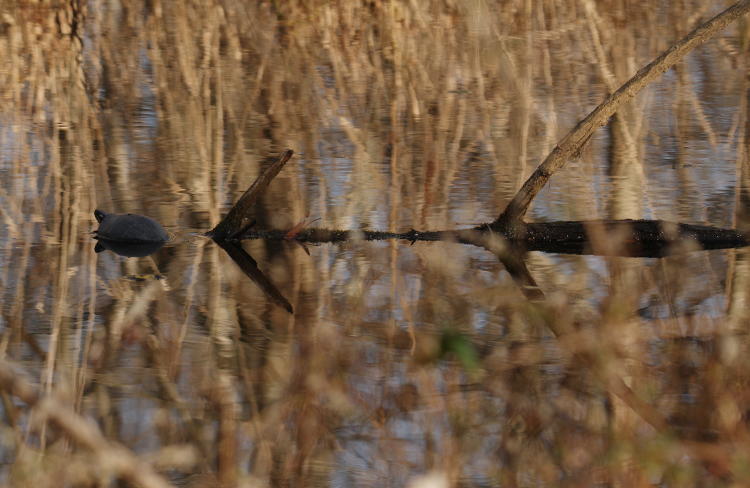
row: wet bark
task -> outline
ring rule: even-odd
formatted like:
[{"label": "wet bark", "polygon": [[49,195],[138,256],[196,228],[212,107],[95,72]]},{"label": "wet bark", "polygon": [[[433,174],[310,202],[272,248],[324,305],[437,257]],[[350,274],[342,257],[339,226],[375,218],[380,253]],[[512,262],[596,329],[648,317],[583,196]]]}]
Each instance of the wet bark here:
[{"label": "wet bark", "polygon": [[259,197],[265,190],[273,179],[281,170],[294,153],[290,150],[286,150],[278,159],[262,172],[256,180],[245,192],[218,225],[205,234],[217,241],[221,241],[234,239],[248,228],[254,224],[248,215],[252,207]]},{"label": "wet bark", "polygon": [[[601,220],[597,221],[563,221],[544,223],[538,222],[526,224],[526,231],[523,237],[514,239],[510,236],[501,232],[495,232],[489,224],[472,229],[427,231],[411,230],[401,233],[365,230],[341,230],[314,228],[304,229],[291,238],[285,230],[259,230],[251,229],[236,238],[241,239],[259,239],[296,241],[306,243],[334,243],[355,240],[369,241],[395,239],[413,243],[419,241],[445,241],[484,246],[485,240],[491,237],[502,237],[509,246],[526,250],[572,254],[593,254],[638,257],[662,257],[678,250],[717,249],[742,247],[749,244],[745,235],[735,230],[706,226],[654,220]],[[608,236],[612,238],[611,247],[602,247]],[[681,246],[695,244],[693,248]]]}]

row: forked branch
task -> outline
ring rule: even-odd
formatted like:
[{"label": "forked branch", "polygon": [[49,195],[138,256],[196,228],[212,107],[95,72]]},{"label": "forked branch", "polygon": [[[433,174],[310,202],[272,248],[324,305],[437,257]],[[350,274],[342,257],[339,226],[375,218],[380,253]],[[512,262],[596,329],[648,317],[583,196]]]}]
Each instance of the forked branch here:
[{"label": "forked branch", "polygon": [[691,51],[714,35],[733,21],[750,11],[750,0],[742,0],[701,25],[670,47],[650,63],[644,67],[575,126],[557,145],[526,181],[502,213],[491,225],[492,229],[500,232],[512,239],[522,239],[526,229],[523,219],[532,201],[554,173],[563,167],[575,155],[580,152],[583,146],[597,128],[603,126],[622,104],[630,100],[645,87],[683,58]]},{"label": "forked branch", "polygon": [[251,226],[252,222],[249,218],[249,211],[258,198],[265,190],[271,182],[289,160],[293,154],[292,150],[287,149],[277,160],[268,167],[264,169],[255,181],[244,193],[218,225],[205,234],[217,241],[232,240]]}]

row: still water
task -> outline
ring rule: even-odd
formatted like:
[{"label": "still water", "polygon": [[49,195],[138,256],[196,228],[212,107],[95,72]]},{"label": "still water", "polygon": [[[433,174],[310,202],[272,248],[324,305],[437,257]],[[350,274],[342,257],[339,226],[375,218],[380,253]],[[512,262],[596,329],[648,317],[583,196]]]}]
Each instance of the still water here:
[{"label": "still water", "polygon": [[[0,48],[9,55],[0,73],[0,332],[0,350],[18,376],[75,414],[92,421],[111,446],[122,446],[153,466],[165,482],[186,486],[567,486],[724,483],[733,464],[747,462],[747,432],[746,349],[747,253],[743,250],[686,253],[658,260],[528,253],[524,262],[546,297],[542,303],[528,302],[495,255],[481,248],[446,242],[362,241],[302,246],[295,242],[245,241],[244,248],[295,309],[292,315],[275,305],[205,233],[215,226],[268,163],[289,147],[296,153],[252,210],[258,228],[285,230],[301,226],[392,231],[459,229],[492,221],[562,136],[612,91],[677,38],[730,3],[676,2],[526,2],[349,2],[342,4],[204,2],[190,6],[162,2],[90,3],[78,7],[0,4]],[[647,218],[734,228],[744,215],[737,203],[747,128],[747,23],[729,26],[628,104],[540,194],[528,215],[534,221]],[[34,417],[24,402],[4,396],[0,480],[10,486],[105,486],[130,477],[107,464],[66,428]],[[152,256],[133,259],[95,250],[95,209],[152,216],[170,233],[170,241]]]}]

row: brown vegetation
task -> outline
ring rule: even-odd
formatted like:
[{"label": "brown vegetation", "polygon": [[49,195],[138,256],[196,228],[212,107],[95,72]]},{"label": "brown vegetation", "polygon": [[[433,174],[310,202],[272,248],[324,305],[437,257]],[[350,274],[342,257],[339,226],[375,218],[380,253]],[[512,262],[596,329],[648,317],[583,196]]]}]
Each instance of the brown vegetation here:
[{"label": "brown vegetation", "polygon": [[[293,317],[274,305],[209,241],[191,233],[213,228],[248,184],[287,146],[299,152],[259,201],[255,217],[261,227],[290,229],[309,215],[334,228],[441,229],[491,222],[564,133],[644,64],[720,9],[709,2],[680,1],[347,2],[37,2],[13,0],[0,3],[0,172],[0,190],[2,327],[2,483],[14,486],[111,486],[115,479],[134,485],[247,486],[401,486],[425,473],[452,486],[747,484],[748,425],[747,252],[687,254],[653,262],[533,255],[528,265],[548,299],[542,303],[525,300],[492,254],[447,243],[320,246],[309,251],[249,242],[248,249],[295,308]],[[620,112],[556,180],[532,216],[560,220],[656,218],[747,229],[747,23],[739,23],[708,43]],[[92,250],[93,209],[146,214],[169,226],[176,241],[151,259],[123,260]],[[727,206],[722,168],[736,162],[737,212],[719,212]],[[727,159],[724,165],[701,167],[700,159]],[[675,152],[671,168],[656,153]],[[667,113],[676,123],[658,124]]]}]

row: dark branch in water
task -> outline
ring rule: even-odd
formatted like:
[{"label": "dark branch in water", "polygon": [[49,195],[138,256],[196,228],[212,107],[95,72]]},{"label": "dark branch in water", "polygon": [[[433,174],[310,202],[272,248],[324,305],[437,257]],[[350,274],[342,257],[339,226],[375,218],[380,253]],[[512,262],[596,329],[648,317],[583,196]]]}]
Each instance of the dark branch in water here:
[{"label": "dark branch in water", "polygon": [[430,231],[419,232],[413,229],[407,232],[401,233],[367,230],[339,230],[315,228],[307,228],[297,232],[293,239],[287,237],[288,231],[282,230],[270,230],[250,229],[236,238],[240,240],[251,239],[286,240],[308,243],[334,243],[338,242],[362,240],[370,241],[395,239],[413,242],[420,241],[454,241],[466,243],[474,243],[466,240],[472,234],[477,234],[473,229],[462,230]]},{"label": "dark branch in water", "polygon": [[747,238],[741,233],[733,229],[726,229],[708,226],[670,222],[658,220],[601,220],[597,221],[564,221],[544,223],[527,223],[525,238],[521,241],[527,250],[574,254],[590,254],[635,257],[660,257],[686,250],[705,250],[743,247],[749,244]]},{"label": "dark branch in water", "polygon": [[471,229],[431,231],[412,230],[402,233],[365,230],[337,230],[310,228],[299,231],[293,239],[287,239],[285,230],[261,230],[251,229],[236,238],[238,239],[294,240],[306,243],[332,243],[355,240],[373,241],[395,239],[413,243],[417,241],[446,241],[487,247],[489,239],[501,239],[510,247],[527,251],[537,251],[557,253],[611,255],[633,257],[661,257],[676,251],[676,244],[695,243],[694,249],[717,249],[741,247],[748,245],[746,237],[736,230],[655,220],[602,220],[598,221],[571,221],[526,223],[526,232],[522,239],[513,239],[501,232],[495,232],[489,224]]},{"label": "dark branch in water", "polygon": [[254,225],[254,221],[250,218],[250,212],[254,204],[275,177],[289,160],[293,154],[293,150],[286,150],[277,160],[260,173],[255,181],[245,192],[216,227],[204,235],[210,237],[219,245],[250,279],[260,287],[267,297],[290,313],[294,313],[292,306],[288,301],[258,267],[256,262],[241,246],[237,238],[240,235],[245,233]]},{"label": "dark branch in water", "polygon": [[529,251],[575,254],[590,254],[637,257],[660,257],[677,252],[702,249],[720,249],[748,246],[748,239],[737,230],[654,220],[617,220],[540,222],[528,223],[518,220],[519,227],[510,228],[488,223],[469,229],[430,231],[411,230],[401,233],[367,230],[338,230],[296,227],[291,230],[269,230],[255,229],[249,214],[253,204],[291,157],[292,151],[287,149],[277,161],[263,171],[221,222],[207,235],[213,238],[272,301],[293,314],[292,306],[258,267],[256,262],[241,246],[240,241],[246,239],[260,239],[306,243],[332,243],[361,240],[370,241],[396,239],[414,243],[418,241],[445,241],[480,246],[496,254],[529,299],[539,299],[544,297],[523,262],[523,255]]},{"label": "dark branch in water", "polygon": [[273,163],[262,172],[255,181],[245,192],[216,227],[210,231],[205,235],[211,237],[216,241],[231,240],[244,231],[253,224],[248,215],[254,204],[267,187],[293,155],[293,151],[288,149]]},{"label": "dark branch in water", "polygon": [[288,301],[258,267],[256,261],[242,248],[240,243],[227,241],[216,241],[219,246],[227,252],[227,253],[250,279],[259,286],[264,293],[274,302],[290,313],[294,313],[292,306]]},{"label": "dark branch in water", "polygon": [[534,279],[527,267],[524,258],[526,253],[521,249],[516,249],[511,248],[507,249],[490,249],[498,258],[526,298],[531,301],[541,301],[545,299],[545,295]]}]

